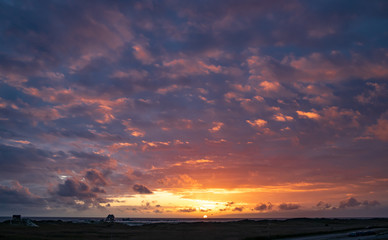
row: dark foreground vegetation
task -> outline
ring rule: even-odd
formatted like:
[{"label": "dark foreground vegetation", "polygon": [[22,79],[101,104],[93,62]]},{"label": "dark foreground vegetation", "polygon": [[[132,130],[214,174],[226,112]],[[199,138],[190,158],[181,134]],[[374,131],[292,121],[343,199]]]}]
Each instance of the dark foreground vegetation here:
[{"label": "dark foreground vegetation", "polygon": [[212,239],[272,239],[296,236],[305,236],[313,234],[331,233],[347,231],[380,228],[388,228],[388,219],[303,219],[275,220],[264,220],[256,221],[250,220],[222,223],[211,222],[195,223],[164,224],[150,224],[142,226],[129,226],[118,223],[76,223],[57,221],[33,221],[38,227],[19,225],[11,225],[8,220],[0,224],[0,239],[27,239],[31,240],[38,239],[104,239],[111,240],[129,239],[133,240],[172,239],[188,240],[197,239],[203,240]]}]

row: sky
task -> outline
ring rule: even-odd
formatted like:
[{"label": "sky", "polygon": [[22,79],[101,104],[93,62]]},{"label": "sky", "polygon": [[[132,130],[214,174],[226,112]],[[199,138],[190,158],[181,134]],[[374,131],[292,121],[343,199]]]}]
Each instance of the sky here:
[{"label": "sky", "polygon": [[182,1],[178,0],[152,1],[0,0],[0,216],[19,214],[27,216],[105,216],[111,213],[121,217],[242,217],[388,217],[388,1],[328,0],[251,1],[241,0]]}]

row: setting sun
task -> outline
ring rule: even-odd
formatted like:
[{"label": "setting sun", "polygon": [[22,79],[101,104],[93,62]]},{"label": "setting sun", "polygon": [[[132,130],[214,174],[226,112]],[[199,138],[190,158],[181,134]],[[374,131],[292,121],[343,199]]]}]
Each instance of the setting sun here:
[{"label": "setting sun", "polygon": [[205,219],[209,217],[206,215],[203,216],[204,220]]}]

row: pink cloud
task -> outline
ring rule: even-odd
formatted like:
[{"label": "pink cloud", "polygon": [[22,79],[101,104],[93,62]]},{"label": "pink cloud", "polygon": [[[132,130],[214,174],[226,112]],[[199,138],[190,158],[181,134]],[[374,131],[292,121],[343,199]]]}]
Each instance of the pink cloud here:
[{"label": "pink cloud", "polygon": [[322,118],[321,120],[325,123],[323,124],[329,125],[332,127],[339,129],[350,127],[359,127],[358,119],[360,118],[361,114],[357,111],[352,110],[348,109],[341,109],[337,106],[333,106],[325,108],[321,111],[320,111]]},{"label": "pink cloud", "polygon": [[279,88],[280,84],[278,82],[274,82],[264,81],[260,83],[259,86],[263,88],[264,91],[277,91]]},{"label": "pink cloud", "polygon": [[157,93],[165,95],[165,94],[176,91],[183,88],[182,86],[179,86],[175,84],[174,84],[172,85],[171,85],[167,87],[160,88],[156,91]]},{"label": "pink cloud", "polygon": [[384,84],[380,84],[371,82],[368,82],[367,85],[372,87],[373,89],[366,91],[363,93],[357,96],[356,95],[356,100],[361,103],[364,104],[369,104],[374,102],[372,101],[376,101],[378,97],[382,96],[387,95],[388,92],[386,87]]},{"label": "pink cloud", "polygon": [[140,45],[135,45],[134,47],[133,45],[134,54],[135,58],[142,62],[144,64],[150,64],[155,61],[154,60],[154,59],[146,48]]},{"label": "pink cloud", "polygon": [[169,72],[167,75],[174,78],[181,76],[194,75],[206,75],[212,73],[219,73],[222,71],[222,67],[219,64],[218,66],[211,64],[206,64],[204,61],[200,60],[195,60],[187,58],[179,58],[181,59],[176,59],[169,61],[165,61],[163,62],[163,66],[173,69],[173,73]]},{"label": "pink cloud", "polygon": [[368,132],[373,134],[376,138],[381,140],[384,141],[388,141],[388,119],[384,116],[387,116],[387,114],[384,115],[378,119],[376,124],[369,127],[367,129]]},{"label": "pink cloud", "polygon": [[279,82],[289,82],[290,80],[294,80],[298,82],[328,82],[343,81],[352,78],[370,79],[373,78],[383,78],[388,76],[388,64],[380,59],[366,59],[362,56],[354,53],[351,58],[347,58],[340,52],[333,51],[331,55],[324,55],[320,53],[312,53],[307,56],[297,58],[291,55],[289,56],[285,56],[281,61],[269,56],[252,56],[247,58],[246,62],[249,68],[250,80],[265,81],[274,83]]},{"label": "pink cloud", "polygon": [[144,137],[146,134],[146,132],[141,129],[134,126],[133,125],[130,119],[128,120],[123,120],[121,123],[126,127],[125,130],[125,131],[129,132],[132,136],[137,137]]},{"label": "pink cloud", "polygon": [[347,109],[341,109],[335,105],[331,107],[327,107],[319,111],[318,111],[313,108],[311,112],[297,111],[296,112],[300,118],[304,118],[316,120],[325,125],[333,128],[340,129],[351,127],[358,127],[359,125],[358,120],[361,115],[358,111],[355,111]]},{"label": "pink cloud", "polygon": [[169,121],[161,120],[157,121],[157,123],[156,123],[161,129],[166,131],[171,130],[178,129],[182,130],[183,129],[191,129],[194,127],[199,127],[198,122],[194,121],[190,119],[183,118],[181,119],[174,119]]},{"label": "pink cloud", "polygon": [[130,70],[122,71],[116,71],[111,74],[110,77],[115,78],[127,78],[142,79],[148,76],[148,74],[145,70],[141,70],[131,69]]}]

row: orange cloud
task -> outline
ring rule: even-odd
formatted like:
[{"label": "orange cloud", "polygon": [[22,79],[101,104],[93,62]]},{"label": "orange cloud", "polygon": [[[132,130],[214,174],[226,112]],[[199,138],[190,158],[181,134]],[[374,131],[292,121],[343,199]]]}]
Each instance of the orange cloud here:
[{"label": "orange cloud", "polygon": [[142,130],[133,126],[132,125],[131,120],[130,122],[130,118],[129,120],[123,120],[122,123],[126,128],[125,130],[129,132],[130,132],[131,135],[135,137],[144,137],[146,133]]},{"label": "orange cloud", "polygon": [[166,187],[181,188],[185,188],[200,187],[202,186],[199,182],[188,175],[186,174],[181,174],[181,175],[174,177],[166,177],[162,179],[158,180],[158,183]]},{"label": "orange cloud", "polygon": [[294,120],[294,118],[290,116],[283,115],[282,113],[278,113],[274,115],[273,118],[276,121],[284,122],[286,121],[290,121]]},{"label": "orange cloud", "polygon": [[308,112],[300,111],[296,111],[299,117],[302,118],[314,119],[316,120],[320,118],[321,117],[318,113],[314,112]]},{"label": "orange cloud", "polygon": [[264,126],[266,126],[268,122],[265,120],[261,119],[257,119],[253,121],[247,120],[246,121],[250,126],[258,130],[257,134],[273,135],[275,133],[268,128]]},{"label": "orange cloud", "polygon": [[266,121],[262,119],[257,119],[253,121],[247,120],[245,121],[253,127],[261,128],[265,126],[266,124],[267,126],[267,121]]},{"label": "orange cloud", "polygon": [[224,125],[224,123],[220,122],[213,122],[213,127],[210,129],[208,130],[213,133],[214,133],[219,131]]}]

